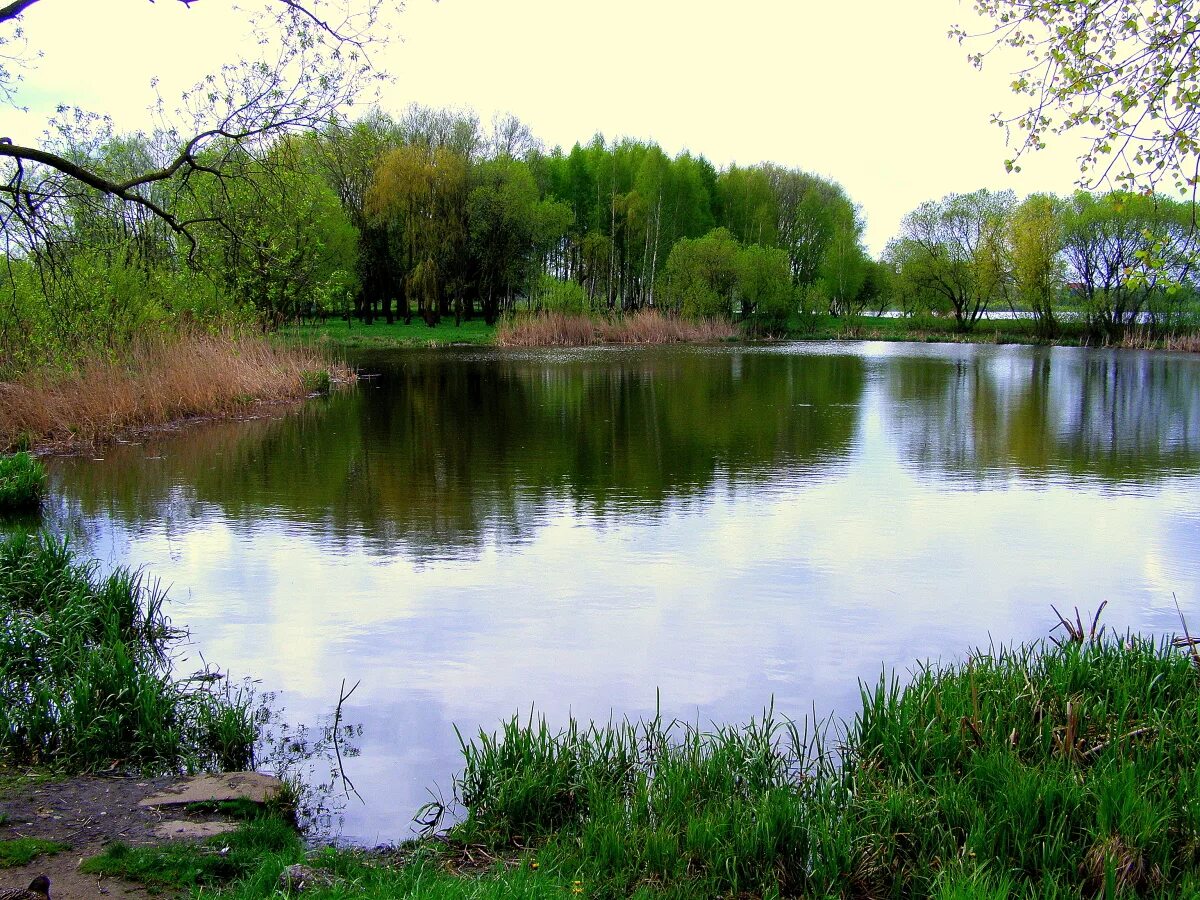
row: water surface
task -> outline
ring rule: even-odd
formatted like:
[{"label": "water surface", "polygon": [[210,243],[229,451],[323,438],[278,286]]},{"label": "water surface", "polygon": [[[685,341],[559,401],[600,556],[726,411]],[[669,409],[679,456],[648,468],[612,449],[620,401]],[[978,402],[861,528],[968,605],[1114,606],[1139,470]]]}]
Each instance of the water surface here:
[{"label": "water surface", "polygon": [[1159,632],[1176,627],[1175,601],[1200,625],[1200,361],[1184,355],[1016,347],[860,343],[747,347],[550,351],[404,351],[360,360],[376,377],[350,393],[254,420],[198,427],[161,439],[52,463],[53,517],[79,533],[105,562],[146,566],[172,586],[172,616],[190,627],[198,654],[279,693],[291,721],[315,719],[333,708],[341,679],[363,682],[345,712],[365,729],[348,771],[366,801],[346,807],[343,837],[368,844],[406,837],[411,816],[435,784],[447,789],[459,761],[455,724],[466,734],[534,705],[552,718],[648,715],[655,709],[693,721],[743,721],[769,704],[792,716],[853,712],[859,679],[921,659],[959,659],[973,645],[1041,637],[1055,620],[1049,606],[1092,608],[1107,599],[1110,625]]}]

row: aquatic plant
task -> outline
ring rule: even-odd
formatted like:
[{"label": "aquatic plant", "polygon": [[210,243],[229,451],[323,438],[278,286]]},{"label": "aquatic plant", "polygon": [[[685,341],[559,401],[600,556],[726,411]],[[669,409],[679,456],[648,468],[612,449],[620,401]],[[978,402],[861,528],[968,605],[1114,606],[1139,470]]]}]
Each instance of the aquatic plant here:
[{"label": "aquatic plant", "polygon": [[154,772],[243,769],[250,765],[257,731],[250,693],[233,689],[222,679],[207,674],[191,679],[175,679],[170,654],[181,633],[172,628],[163,610],[164,591],[141,573],[119,568],[102,577],[95,562],[78,560],[68,543],[46,532],[17,532],[0,543],[0,759],[19,764],[38,764],[73,772],[118,768]]},{"label": "aquatic plant", "polygon": [[21,511],[35,509],[40,504],[46,481],[45,468],[39,460],[27,452],[19,452],[12,455],[0,456],[0,512]]}]

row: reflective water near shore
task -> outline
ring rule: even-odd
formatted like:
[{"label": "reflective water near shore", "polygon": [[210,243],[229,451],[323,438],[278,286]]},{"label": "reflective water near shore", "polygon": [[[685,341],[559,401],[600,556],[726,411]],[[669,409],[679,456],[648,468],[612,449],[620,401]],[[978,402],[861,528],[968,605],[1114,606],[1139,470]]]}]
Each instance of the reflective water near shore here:
[{"label": "reflective water near shore", "polygon": [[1184,355],[1046,348],[861,343],[747,347],[528,351],[474,350],[405,351],[358,360],[374,377],[352,392],[253,420],[205,425],[86,457],[51,460],[52,520],[78,534],[104,563],[143,565],[171,586],[171,616],[191,629],[195,652],[280,694],[291,721],[313,720],[333,709],[341,679],[363,682],[344,712],[365,729],[348,771],[364,799],[346,806],[343,837],[370,844],[407,837],[410,817],[436,784],[446,789],[459,762],[455,724],[466,734],[534,705],[553,719],[663,714],[695,721],[743,721],[771,702],[786,716],[854,712],[859,680],[924,658],[960,659],[973,645],[1041,637],[1055,621],[1049,607],[1091,609],[1108,599],[1107,622],[1117,628],[1167,632],[1178,626],[1174,601],[1200,622],[1200,360]]}]

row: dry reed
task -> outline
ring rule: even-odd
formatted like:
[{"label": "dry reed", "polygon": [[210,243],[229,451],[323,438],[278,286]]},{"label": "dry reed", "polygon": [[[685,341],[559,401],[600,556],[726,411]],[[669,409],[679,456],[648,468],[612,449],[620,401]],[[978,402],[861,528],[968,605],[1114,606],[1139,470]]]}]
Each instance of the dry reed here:
[{"label": "dry reed", "polygon": [[1181,352],[1200,353],[1200,333],[1168,334],[1160,335],[1147,328],[1138,327],[1127,329],[1116,346],[1125,349],[1151,350],[1156,349]]},{"label": "dry reed", "polygon": [[599,344],[661,344],[686,342],[699,343],[727,340],[737,335],[737,329],[730,323],[717,319],[686,319],[665,314],[657,310],[645,309],[611,319],[592,317],[587,315],[550,312],[514,319],[506,319],[497,327],[495,341],[502,346],[533,347],[566,346],[587,346]]},{"label": "dry reed", "polygon": [[95,360],[70,373],[40,371],[0,384],[0,447],[95,444],[138,429],[159,426],[190,417],[220,417],[232,415],[257,402],[277,402],[305,396],[314,372],[328,371],[334,381],[353,381],[354,373],[344,366],[333,365],[314,348],[276,345],[256,336],[193,333],[140,342],[118,361]]}]

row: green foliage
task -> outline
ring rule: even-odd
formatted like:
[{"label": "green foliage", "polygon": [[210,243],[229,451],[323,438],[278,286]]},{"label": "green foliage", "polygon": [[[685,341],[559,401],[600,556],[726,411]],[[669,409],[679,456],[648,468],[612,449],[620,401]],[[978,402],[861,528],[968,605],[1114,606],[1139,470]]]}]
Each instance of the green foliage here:
[{"label": "green foliage", "polygon": [[[961,41],[985,36],[995,48],[1008,47],[1022,57],[1023,66],[1011,83],[1012,91],[1030,104],[1016,116],[995,115],[994,121],[1009,130],[1014,125],[1025,134],[1017,155],[1044,147],[1049,136],[1079,130],[1086,136],[1088,149],[1079,156],[1085,180],[1096,170],[1106,179],[1111,169],[1119,184],[1128,187],[1139,181],[1152,188],[1165,181],[1194,200],[1200,141],[1200,62],[1194,47],[1200,28],[1200,11],[1192,4],[1163,0],[1107,2],[1087,0],[1028,3],[1021,0],[979,0],[974,9],[995,22],[995,29],[956,28],[950,33]],[[970,59],[978,68],[989,51],[971,53]],[[1009,169],[1020,170],[1017,159],[1006,161]]]},{"label": "green foliage", "polygon": [[791,280],[789,259],[786,251],[752,244],[740,249],[736,260],[737,274],[736,288],[742,309],[742,318],[747,320],[749,328],[755,333],[778,334],[786,329],[788,319],[795,306],[795,290]]},{"label": "green foliage", "polygon": [[69,845],[60,842],[42,839],[22,838],[0,840],[0,869],[23,866],[44,855],[52,855],[68,849]]},{"label": "green foliage", "polygon": [[108,769],[115,761],[128,769],[158,772],[243,769],[250,764],[256,732],[249,697],[218,684],[177,682],[171,677],[169,648],[180,634],[171,629],[162,610],[164,594],[141,574],[119,569],[101,578],[94,563],[78,562],[68,544],[46,533],[16,532],[0,543],[0,756],[19,764],[41,764],[76,772]]},{"label": "green foliage", "polygon": [[0,513],[36,509],[40,504],[46,483],[46,472],[41,462],[31,454],[23,451],[9,456],[0,456]]},{"label": "green foliage", "polygon": [[581,879],[598,896],[624,896],[646,884],[667,895],[911,896],[918,897],[1093,896],[1106,885],[1163,897],[1197,881],[1200,795],[1200,709],[1195,702],[1197,673],[1190,659],[1169,645],[1132,637],[1109,641],[1081,635],[1058,646],[1041,644],[976,652],[962,665],[921,668],[907,686],[890,676],[862,688],[862,706],[841,742],[841,766],[831,763],[821,738],[771,718],[710,732],[659,721],[550,729],[544,720],[509,721],[500,732],[463,743],[464,767],[455,789],[467,815],[451,834],[495,847],[537,844],[546,867]]},{"label": "green foliage", "polygon": [[547,311],[569,313],[586,313],[589,309],[589,302],[586,291],[583,286],[574,281],[564,280],[548,275],[543,275],[539,281],[538,295],[541,308]]},{"label": "green foliage", "polygon": [[723,228],[717,228],[701,238],[680,240],[672,247],[657,291],[660,304],[664,307],[687,316],[715,316],[730,317],[733,311],[734,293],[738,275],[738,256],[740,248],[730,232]]},{"label": "green foliage", "polygon": [[1030,310],[1040,334],[1052,337],[1058,330],[1054,309],[1056,302],[1064,289],[1065,267],[1062,257],[1063,235],[1062,219],[1057,199],[1048,195],[1036,194],[1030,196],[1014,210],[1008,224],[1013,284],[1017,301]]},{"label": "green foliage", "polygon": [[919,311],[952,314],[960,331],[970,331],[993,303],[1004,295],[1007,284],[1002,232],[1015,199],[1011,191],[997,193],[982,190],[969,194],[951,194],[939,201],[927,201],[903,218],[900,235],[889,244],[884,258],[896,274],[896,290],[906,304]]},{"label": "green foliage", "polygon": [[308,393],[314,393],[323,395],[327,395],[330,391],[331,387],[331,380],[329,370],[318,370],[316,371],[305,371],[301,373],[301,379],[304,389]]},{"label": "green foliage", "polygon": [[1166,329],[1179,327],[1185,320],[1194,290],[1197,237],[1191,221],[1190,205],[1140,194],[1116,193],[1098,196],[1078,191],[1064,206],[1061,216],[1063,249],[1069,277],[1079,295],[1086,318],[1096,332],[1113,336],[1138,323],[1144,313],[1151,313],[1154,325]]}]

